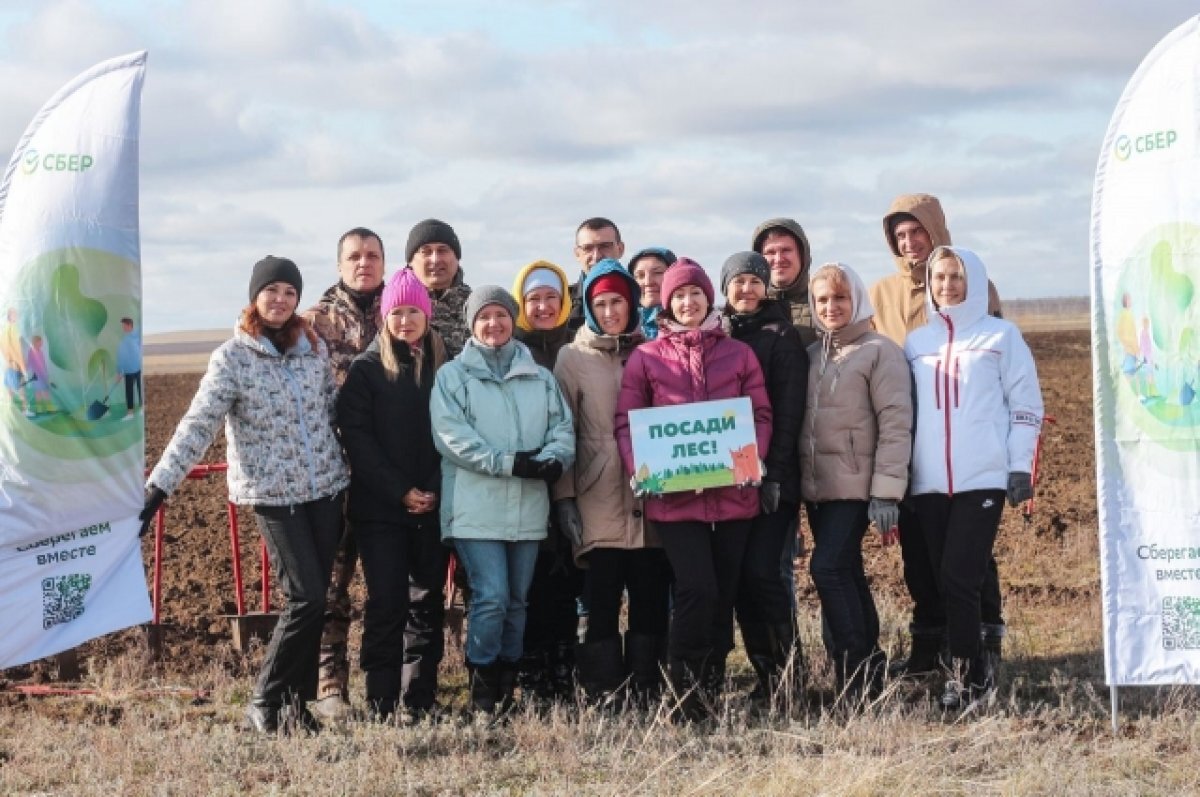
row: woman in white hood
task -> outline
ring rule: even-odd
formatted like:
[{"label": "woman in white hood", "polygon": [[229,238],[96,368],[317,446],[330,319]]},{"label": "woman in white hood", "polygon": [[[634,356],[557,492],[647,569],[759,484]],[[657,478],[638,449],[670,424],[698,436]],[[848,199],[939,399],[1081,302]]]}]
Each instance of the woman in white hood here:
[{"label": "woman in white hood", "polygon": [[819,595],[839,692],[854,700],[877,689],[883,678],[884,653],[879,646],[879,619],[864,570],[861,544],[869,524],[874,524],[886,544],[894,539],[898,518],[898,501],[905,496],[910,458],[912,414],[910,374],[900,347],[872,328],[873,310],[864,284],[851,268],[839,263],[824,264],[811,275],[809,293],[818,340],[810,345],[806,411],[801,431],[801,489],[814,539],[810,571]]},{"label": "woman in white hood", "polygon": [[910,493],[945,608],[950,652],[954,666],[941,700],[946,709],[958,709],[995,690],[995,661],[981,645],[980,592],[998,529],[1005,497],[1013,507],[1032,497],[1031,467],[1044,409],[1033,356],[1014,324],[987,314],[987,275],[983,264],[974,252],[960,247],[940,247],[931,254],[926,293],[928,323],[907,336],[905,352],[914,376],[917,408]]}]

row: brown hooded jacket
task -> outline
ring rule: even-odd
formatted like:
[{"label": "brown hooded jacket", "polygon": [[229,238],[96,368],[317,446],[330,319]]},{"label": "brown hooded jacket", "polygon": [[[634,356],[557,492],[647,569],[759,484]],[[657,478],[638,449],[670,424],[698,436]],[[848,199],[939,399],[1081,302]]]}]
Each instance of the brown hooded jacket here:
[{"label": "brown hooded jacket", "polygon": [[[927,324],[925,297],[926,265],[911,266],[898,249],[893,232],[896,216],[902,214],[913,216],[929,234],[933,248],[951,245],[952,241],[939,200],[930,194],[901,194],[892,203],[883,220],[884,232],[896,264],[897,272],[876,282],[869,291],[871,302],[875,310],[874,325],[877,330],[902,347],[909,332]],[[989,281],[988,314],[998,317],[1002,314],[1000,300],[994,285]]]}]

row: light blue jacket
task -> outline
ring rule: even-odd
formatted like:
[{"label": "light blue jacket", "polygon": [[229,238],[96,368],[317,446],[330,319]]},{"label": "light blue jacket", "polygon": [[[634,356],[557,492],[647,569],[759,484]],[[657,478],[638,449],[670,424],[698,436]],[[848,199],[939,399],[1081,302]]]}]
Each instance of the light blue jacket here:
[{"label": "light blue jacket", "polygon": [[430,404],[435,444],[442,457],[441,523],[443,540],[464,539],[513,541],[540,540],[546,536],[549,511],[548,488],[543,481],[511,476],[516,452],[540,449],[539,460],[557,459],[566,469],[573,464],[575,446],[572,416],[553,374],[536,364],[528,348],[514,339],[499,349],[488,348],[472,337],[458,356],[438,371]]}]

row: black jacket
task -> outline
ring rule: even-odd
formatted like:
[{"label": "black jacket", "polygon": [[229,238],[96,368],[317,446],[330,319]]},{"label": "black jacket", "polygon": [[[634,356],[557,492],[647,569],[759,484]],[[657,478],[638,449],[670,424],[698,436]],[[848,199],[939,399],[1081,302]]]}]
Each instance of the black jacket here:
[{"label": "black jacket", "polygon": [[337,401],[338,424],[343,445],[352,466],[347,516],[352,521],[374,521],[421,527],[438,523],[438,510],[414,516],[408,512],[402,498],[412,488],[441,493],[440,456],[434,447],[429,408],[436,367],[431,343],[434,332],[427,334],[420,386],[414,383],[411,354],[406,343],[396,346],[397,359],[402,363],[401,373],[394,382],[388,380],[380,356],[380,337],[376,338],[365,351],[353,360]]},{"label": "black jacket", "polygon": [[800,471],[799,438],[805,410],[809,364],[808,356],[800,334],[792,324],[787,305],[783,301],[767,300],[754,315],[731,313],[727,317],[731,337],[751,346],[762,369],[773,413],[772,434],[769,450],[763,458],[767,467],[766,479],[781,484],[781,501],[796,503],[800,501]]},{"label": "black jacket", "polygon": [[559,351],[565,346],[571,343],[576,335],[569,323],[549,330],[531,330],[517,329],[515,333],[517,339],[528,347],[536,363],[547,370],[553,371]]}]

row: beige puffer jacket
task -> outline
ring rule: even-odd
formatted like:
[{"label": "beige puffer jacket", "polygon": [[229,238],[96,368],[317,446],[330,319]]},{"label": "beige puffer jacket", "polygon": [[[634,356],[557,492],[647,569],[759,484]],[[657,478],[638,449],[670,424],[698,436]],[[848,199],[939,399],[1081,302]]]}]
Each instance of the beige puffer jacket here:
[{"label": "beige puffer jacket", "polygon": [[598,335],[586,324],[578,330],[574,343],[560,350],[554,372],[576,424],[576,464],[565,472],[552,491],[555,499],[576,498],[583,525],[583,546],[574,552],[577,563],[587,566],[583,556],[596,547],[631,549],[660,546],[650,525],[644,522],[642,502],[634,498],[624,472],[613,429],[615,410],[625,364],[637,343],[643,341],[640,332],[624,336]]},{"label": "beige puffer jacket", "polygon": [[[951,238],[939,200],[931,194],[901,194],[893,202],[883,220],[885,236],[895,261],[897,272],[878,281],[870,288],[870,300],[875,312],[874,328],[902,347],[908,333],[926,324],[928,320],[925,303],[926,265],[912,266],[900,253],[892,231],[895,215],[902,214],[913,215],[929,234],[933,248],[952,245]],[[989,281],[988,315],[1001,316],[1000,300],[994,285]]]},{"label": "beige puffer jacket", "polygon": [[829,331],[817,317],[815,305],[813,315],[820,339],[808,348],[810,363],[806,412],[800,439],[802,494],[805,501],[866,500],[872,497],[898,500],[904,497],[907,485],[913,417],[911,375],[902,349],[871,328],[872,311],[863,282],[854,271],[841,264],[834,264],[845,274],[851,286],[854,306],[851,322],[837,331]]}]

